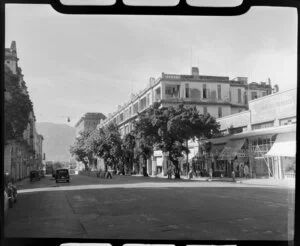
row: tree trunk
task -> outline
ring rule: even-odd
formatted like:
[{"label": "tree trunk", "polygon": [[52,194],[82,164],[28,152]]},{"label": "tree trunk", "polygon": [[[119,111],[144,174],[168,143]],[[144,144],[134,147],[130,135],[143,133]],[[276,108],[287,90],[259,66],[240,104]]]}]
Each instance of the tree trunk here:
[{"label": "tree trunk", "polygon": [[174,172],[175,179],[180,179],[180,174],[179,161],[177,159],[173,159],[170,155],[169,158],[169,159],[175,167]]},{"label": "tree trunk", "polygon": [[143,169],[142,167],[143,172],[143,176],[148,177],[147,170],[147,160],[146,156],[143,156]]}]

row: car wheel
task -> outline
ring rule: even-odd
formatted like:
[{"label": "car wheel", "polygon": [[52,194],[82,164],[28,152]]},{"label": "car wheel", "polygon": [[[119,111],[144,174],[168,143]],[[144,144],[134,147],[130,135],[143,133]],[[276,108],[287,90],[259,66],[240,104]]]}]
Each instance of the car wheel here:
[{"label": "car wheel", "polygon": [[13,208],[13,202],[10,198],[9,203],[9,208]]}]

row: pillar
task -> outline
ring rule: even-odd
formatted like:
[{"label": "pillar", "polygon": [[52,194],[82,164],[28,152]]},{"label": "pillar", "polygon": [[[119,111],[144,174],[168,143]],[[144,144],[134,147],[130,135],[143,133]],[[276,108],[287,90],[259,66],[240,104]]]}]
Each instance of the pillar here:
[{"label": "pillar", "polygon": [[162,171],[162,173],[164,176],[167,175],[167,170],[168,158],[166,154],[166,153],[163,152],[162,154],[163,156]]},{"label": "pillar", "polygon": [[154,157],[152,157],[152,176],[155,176],[156,178],[157,172],[157,165],[156,158]]}]

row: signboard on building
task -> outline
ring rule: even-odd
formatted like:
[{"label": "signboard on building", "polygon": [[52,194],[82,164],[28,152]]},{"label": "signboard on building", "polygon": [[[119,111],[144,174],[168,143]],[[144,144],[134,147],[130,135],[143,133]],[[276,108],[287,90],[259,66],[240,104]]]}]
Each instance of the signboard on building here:
[{"label": "signboard on building", "polygon": [[220,129],[221,131],[229,128],[232,126],[235,128],[239,127],[243,127],[247,126],[250,122],[250,113],[249,111],[245,111],[240,113],[227,116],[223,118],[218,119],[217,122],[220,123]]},{"label": "signboard on building", "polygon": [[249,102],[249,109],[251,112],[251,124],[255,124],[260,123],[273,121],[276,119],[281,119],[296,116],[296,101],[297,103],[296,89],[287,91],[278,93]]}]

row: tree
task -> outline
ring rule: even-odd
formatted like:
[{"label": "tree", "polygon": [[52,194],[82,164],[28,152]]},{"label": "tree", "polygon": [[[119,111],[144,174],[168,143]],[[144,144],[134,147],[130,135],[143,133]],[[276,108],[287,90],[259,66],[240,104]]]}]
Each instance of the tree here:
[{"label": "tree", "polygon": [[89,148],[87,148],[86,142],[89,137],[91,134],[91,132],[89,131],[82,131],[76,139],[74,144],[70,147],[70,152],[72,156],[75,156],[76,160],[82,162],[85,166],[85,170],[88,170],[89,164],[91,164],[93,159],[93,151]]},{"label": "tree", "polygon": [[109,166],[115,170],[122,159],[123,154],[121,144],[122,144],[121,137],[117,125],[112,123],[103,129],[95,130],[88,141],[88,149],[92,151],[98,158],[103,158],[105,166],[105,171],[107,171]]},{"label": "tree", "polygon": [[178,158],[183,157],[184,152],[187,156],[189,152],[187,144],[188,140],[197,138],[200,142],[201,137],[211,138],[213,134],[218,132],[219,125],[216,123],[215,119],[208,114],[204,115],[200,114],[195,107],[191,108],[186,108],[182,105],[175,107],[161,107],[157,104],[156,104],[140,115],[136,125],[137,134],[144,144],[151,146],[155,145],[165,153],[167,153],[169,160],[174,164],[175,178],[180,178],[180,170]]},{"label": "tree", "polygon": [[4,120],[5,118],[5,141],[13,139],[20,141],[23,137],[23,133],[28,125],[28,121],[30,112],[33,112],[33,105],[29,97],[28,93],[24,93],[25,82],[20,86],[20,78],[17,74],[13,74],[11,70],[5,65],[5,78],[4,83],[6,94],[10,96],[5,97],[4,111],[5,115]]},{"label": "tree", "polygon": [[[126,169],[132,171],[134,158],[134,149],[136,145],[136,140],[135,136],[133,132],[126,134],[122,141],[122,146],[124,162],[123,169],[124,170],[126,166]],[[124,173],[125,175],[125,172]]]}]

